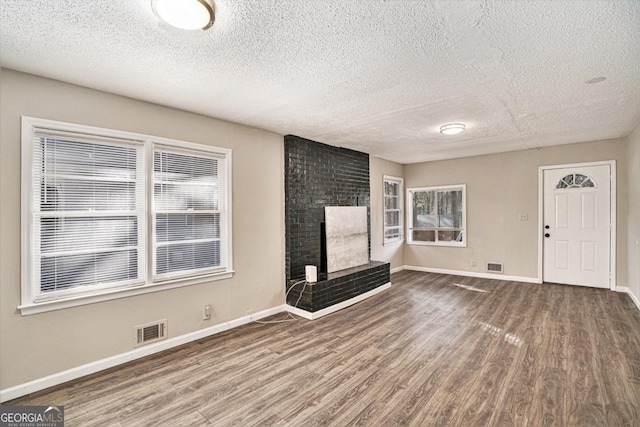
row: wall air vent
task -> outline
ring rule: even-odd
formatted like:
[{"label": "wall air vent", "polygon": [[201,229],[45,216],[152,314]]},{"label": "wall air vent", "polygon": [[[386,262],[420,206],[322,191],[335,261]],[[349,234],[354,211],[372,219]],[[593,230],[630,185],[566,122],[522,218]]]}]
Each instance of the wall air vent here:
[{"label": "wall air vent", "polygon": [[165,319],[159,321],[135,327],[136,339],[136,345],[146,344],[148,343],[166,339],[167,335],[167,320]]},{"label": "wall air vent", "polygon": [[497,273],[503,273],[503,264],[501,263],[488,262],[486,265],[486,269],[488,272]]}]

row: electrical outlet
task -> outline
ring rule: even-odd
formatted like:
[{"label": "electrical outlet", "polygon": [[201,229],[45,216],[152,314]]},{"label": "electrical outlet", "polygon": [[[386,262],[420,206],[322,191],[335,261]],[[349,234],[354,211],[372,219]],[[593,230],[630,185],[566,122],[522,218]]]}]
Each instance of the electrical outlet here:
[{"label": "electrical outlet", "polygon": [[204,307],[203,314],[203,320],[207,320],[211,319],[212,312],[212,308],[211,305],[208,305]]},{"label": "electrical outlet", "polygon": [[477,266],[476,265],[476,260],[474,259],[473,258],[470,262],[470,266],[473,267]]},{"label": "electrical outlet", "polygon": [[522,221],[528,221],[528,214],[526,213],[520,213],[519,216],[519,220]]}]

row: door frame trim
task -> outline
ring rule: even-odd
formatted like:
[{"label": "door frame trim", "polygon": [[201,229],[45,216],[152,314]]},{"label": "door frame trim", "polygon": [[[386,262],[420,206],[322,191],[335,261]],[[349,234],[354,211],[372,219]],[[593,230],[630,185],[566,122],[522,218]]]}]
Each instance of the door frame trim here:
[{"label": "door frame trim", "polygon": [[538,178],[538,282],[543,284],[543,261],[544,207],[544,182],[543,177],[545,169],[546,170],[595,166],[601,166],[605,165],[610,167],[610,248],[609,252],[610,256],[609,264],[610,266],[609,285],[609,289],[615,291],[617,286],[617,277],[616,273],[617,265],[617,241],[616,237],[617,233],[617,205],[616,160],[610,160],[608,161],[601,161],[582,163],[551,165],[539,167]]}]

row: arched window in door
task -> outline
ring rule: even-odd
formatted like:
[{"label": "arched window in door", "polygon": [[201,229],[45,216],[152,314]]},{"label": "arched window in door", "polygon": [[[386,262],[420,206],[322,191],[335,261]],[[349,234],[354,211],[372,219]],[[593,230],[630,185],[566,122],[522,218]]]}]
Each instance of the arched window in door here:
[{"label": "arched window in door", "polygon": [[556,186],[556,189],[579,188],[592,188],[596,187],[594,183],[591,178],[585,175],[576,173],[567,175],[560,180]]}]

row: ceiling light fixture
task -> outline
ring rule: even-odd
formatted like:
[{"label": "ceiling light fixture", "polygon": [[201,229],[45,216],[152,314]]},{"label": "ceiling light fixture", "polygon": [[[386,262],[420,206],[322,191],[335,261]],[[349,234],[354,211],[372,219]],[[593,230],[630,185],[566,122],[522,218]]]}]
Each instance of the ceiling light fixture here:
[{"label": "ceiling light fixture", "polygon": [[465,124],[459,123],[449,123],[451,124],[447,124],[440,127],[440,133],[447,135],[454,135],[460,133],[464,131],[466,127]]},{"label": "ceiling light fixture", "polygon": [[195,30],[200,29],[205,30],[211,27],[215,20],[215,9],[211,0],[151,0],[152,8],[155,14],[161,19],[170,25],[183,30]]}]

